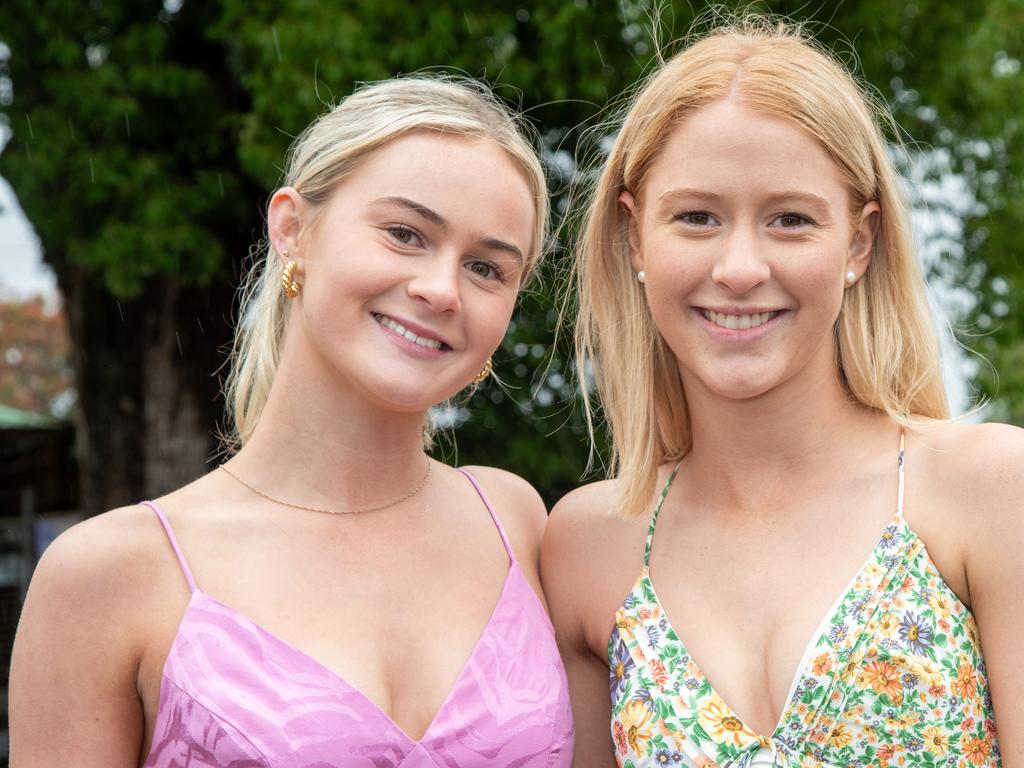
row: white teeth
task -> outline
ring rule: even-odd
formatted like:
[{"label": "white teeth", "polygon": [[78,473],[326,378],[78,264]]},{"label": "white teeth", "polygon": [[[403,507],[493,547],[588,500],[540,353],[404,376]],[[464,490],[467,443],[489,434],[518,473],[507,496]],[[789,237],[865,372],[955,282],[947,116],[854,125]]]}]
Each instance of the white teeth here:
[{"label": "white teeth", "polygon": [[402,336],[408,340],[418,345],[432,349],[440,349],[442,342],[438,340],[421,337],[416,334],[399,323],[386,316],[375,313],[373,313],[373,317],[383,326]]},{"label": "white teeth", "polygon": [[778,315],[778,311],[738,315],[720,313],[709,310],[701,310],[704,317],[719,327],[734,330],[743,330],[758,327]]}]

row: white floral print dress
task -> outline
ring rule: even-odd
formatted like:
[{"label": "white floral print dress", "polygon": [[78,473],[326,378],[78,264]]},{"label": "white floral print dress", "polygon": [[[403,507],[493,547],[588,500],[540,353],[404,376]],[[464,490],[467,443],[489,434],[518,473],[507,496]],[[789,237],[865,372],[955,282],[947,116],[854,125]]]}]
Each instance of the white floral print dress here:
[{"label": "white floral print dress", "polygon": [[617,763],[624,768],[655,766],[736,767],[858,766],[952,768],[1001,765],[991,703],[975,618],[943,580],[916,534],[903,519],[904,445],[900,437],[898,509],[868,559],[820,627],[810,646],[776,730],[769,735],[757,734],[740,719],[711,687],[665,614],[649,575],[649,557],[658,514],[676,473],[671,474],[652,514],[641,573],[618,612],[608,647],[612,712],[611,729]]}]

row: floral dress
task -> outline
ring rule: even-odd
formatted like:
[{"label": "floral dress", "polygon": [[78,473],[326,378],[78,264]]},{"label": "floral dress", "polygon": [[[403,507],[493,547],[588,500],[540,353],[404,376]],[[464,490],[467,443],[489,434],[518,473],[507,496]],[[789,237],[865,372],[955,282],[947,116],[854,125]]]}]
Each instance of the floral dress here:
[{"label": "floral dress", "polygon": [[671,475],[653,512],[640,575],[617,614],[608,649],[612,711],[611,729],[617,763],[624,768],[655,766],[735,767],[760,766],[862,766],[944,768],[1001,765],[990,696],[975,618],[943,580],[916,534],[903,519],[904,445],[900,440],[898,509],[865,563],[821,625],[805,655],[780,721],[772,735],[759,735],[749,728],[713,689],[666,616],[649,575],[649,558],[657,517],[678,468]]}]

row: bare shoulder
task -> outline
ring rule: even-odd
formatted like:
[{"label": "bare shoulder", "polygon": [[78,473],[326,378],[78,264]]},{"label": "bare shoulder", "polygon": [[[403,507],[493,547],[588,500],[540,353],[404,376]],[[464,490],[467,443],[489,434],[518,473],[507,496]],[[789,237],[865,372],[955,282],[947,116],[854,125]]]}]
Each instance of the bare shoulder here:
[{"label": "bare shoulder", "polygon": [[925,455],[929,481],[936,493],[951,501],[963,519],[971,525],[981,517],[990,520],[1011,517],[1020,518],[1021,500],[1024,495],[1024,429],[1009,425],[996,423],[976,424],[949,423],[928,428],[917,436]]},{"label": "bare shoulder", "polygon": [[506,531],[518,558],[524,563],[537,563],[547,514],[546,506],[536,489],[527,481],[518,475],[498,468],[483,466],[469,466],[461,468],[477,479]]},{"label": "bare shoulder", "polygon": [[629,522],[615,515],[613,507],[615,484],[613,480],[602,480],[582,486],[572,491],[558,501],[552,510],[545,535],[544,548],[561,561],[567,558],[585,558],[596,542],[614,537],[629,527]]},{"label": "bare shoulder", "polygon": [[[546,506],[538,492],[528,481],[513,473],[498,468],[483,466],[468,466],[462,468],[469,473],[478,481],[505,525],[521,525],[537,531],[538,535],[543,529],[547,516]],[[506,520],[510,515],[512,519]]]},{"label": "bare shoulder", "polygon": [[168,556],[169,548],[166,538],[152,511],[148,507],[137,505],[113,510],[81,522],[63,533],[46,549],[34,573],[31,590],[48,593],[48,597],[66,604],[68,610],[75,614],[107,603],[111,609],[148,589],[163,568],[161,561]]},{"label": "bare shoulder", "polygon": [[54,756],[78,749],[112,758],[103,764],[123,764],[121,758],[137,750],[141,731],[141,713],[136,686],[138,666],[145,650],[153,609],[160,601],[152,599],[153,590],[160,590],[159,541],[162,532],[151,511],[141,506],[114,510],[79,524],[62,534],[48,547],[35,571],[20,620],[12,656],[10,691],[12,732],[18,731],[17,750],[26,757]]},{"label": "bare shoulder", "polygon": [[912,482],[918,487],[930,519],[925,521],[929,549],[943,573],[962,597],[972,606],[983,590],[986,573],[990,579],[1004,578],[1019,560],[1016,552],[1024,534],[1024,430],[1004,424],[972,424],[946,423],[930,426],[914,435],[909,445],[908,494]]}]

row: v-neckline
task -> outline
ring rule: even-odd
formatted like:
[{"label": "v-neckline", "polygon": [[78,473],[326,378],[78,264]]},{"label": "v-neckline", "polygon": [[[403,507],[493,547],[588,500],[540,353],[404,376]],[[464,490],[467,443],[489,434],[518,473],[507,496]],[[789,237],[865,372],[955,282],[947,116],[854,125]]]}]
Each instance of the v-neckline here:
[{"label": "v-neckline", "polygon": [[310,654],[291,643],[242,612],[203,591],[197,587],[192,593],[188,604],[180,622],[162,670],[162,676],[166,677],[169,661],[174,653],[184,626],[198,599],[210,602],[227,612],[236,619],[250,626],[256,633],[317,669],[335,686],[343,689],[361,701],[413,746],[422,746],[427,741],[439,719],[447,709],[491,628],[504,602],[515,573],[521,572],[517,561],[512,558],[497,600],[485,624],[466,659],[423,733],[418,739],[413,737],[373,700],[358,688],[350,683],[340,674]]},{"label": "v-neckline", "polygon": [[[641,584],[645,584],[667,625],[668,630],[674,634],[680,651],[689,658],[696,677],[706,685],[709,692],[720,702],[726,711],[725,717],[731,717],[752,737],[751,741],[762,743],[772,743],[784,729],[794,706],[794,694],[800,680],[806,676],[808,664],[815,648],[819,647],[834,619],[846,602],[853,588],[872,565],[876,563],[879,549],[890,532],[916,538],[916,534],[907,524],[899,510],[889,520],[864,562],[847,584],[820,621],[810,638],[802,654],[801,659],[794,673],[787,697],[773,731],[769,735],[760,734],[746,723],[714,688],[700,666],[689,651],[679,632],[669,616],[651,578],[649,565],[644,565],[631,593]],[[874,593],[885,578],[887,571],[883,570],[873,580],[870,591]],[[910,545],[908,540],[903,546]]]}]

